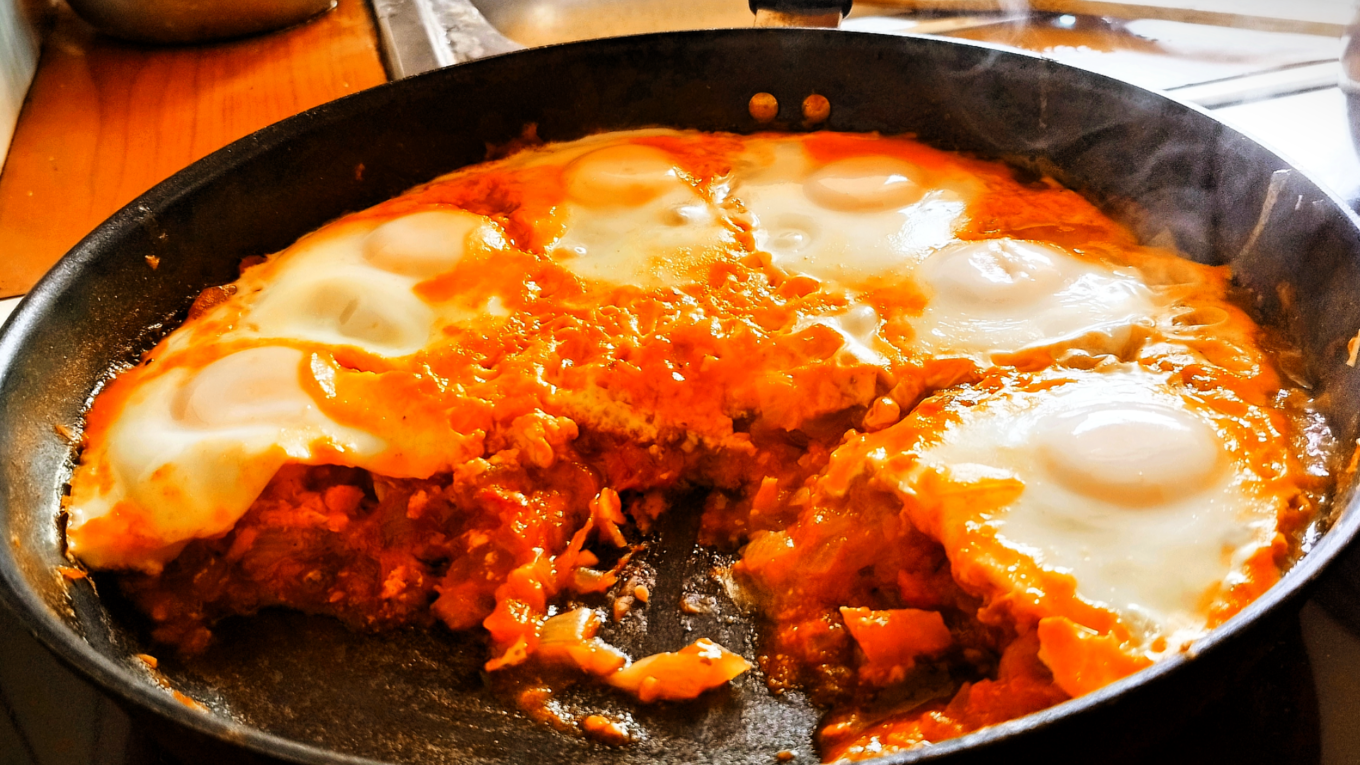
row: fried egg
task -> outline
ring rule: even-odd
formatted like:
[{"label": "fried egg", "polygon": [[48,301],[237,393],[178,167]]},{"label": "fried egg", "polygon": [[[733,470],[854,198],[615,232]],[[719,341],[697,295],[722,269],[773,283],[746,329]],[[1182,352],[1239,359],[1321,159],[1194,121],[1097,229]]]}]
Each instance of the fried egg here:
[{"label": "fried egg", "polygon": [[[1014,378],[1000,386],[945,393],[878,439],[885,443],[909,433],[920,441],[908,450],[910,467],[886,467],[881,477],[904,497],[907,515],[944,545],[958,581],[1011,613],[1021,625],[1058,619],[1099,636],[1113,636],[1123,653],[1138,661],[1181,649],[1204,634],[1234,583],[1252,575],[1251,559],[1269,549],[1290,496],[1258,469],[1260,435],[1274,429],[1267,414],[1221,393],[1210,399],[1133,365],[1115,365],[1095,371],[1054,371],[1033,379]],[[1073,696],[1104,684],[1072,673],[1078,657],[1049,654],[1049,664],[1060,684]]]},{"label": "fried egg", "polygon": [[68,537],[71,551],[92,566],[157,569],[188,540],[226,532],[242,516],[279,467],[287,463],[359,462],[384,450],[385,441],[360,429],[344,426],[323,414],[308,389],[317,385],[306,354],[294,348],[265,345],[230,353],[198,370],[178,366],[148,380],[134,390],[106,435],[86,453],[74,480],[69,510]]},{"label": "fried egg", "polygon": [[962,173],[941,178],[904,159],[885,155],[852,156],[819,165],[799,141],[770,139],[751,143],[733,181],[732,194],[750,214],[755,246],[771,255],[773,264],[788,272],[855,287],[880,279],[903,276],[926,254],[955,240],[954,229],[962,220],[976,183]]},{"label": "fried egg", "polygon": [[416,285],[452,270],[470,254],[509,248],[501,228],[483,216],[451,208],[433,208],[387,219],[346,223],[308,237],[276,256],[263,271],[243,279],[245,310],[226,340],[251,338],[308,341],[331,347],[352,347],[380,357],[404,357],[426,348],[442,328],[466,322],[476,314],[455,302],[432,306],[417,293]]},{"label": "fried egg", "polygon": [[735,247],[735,239],[720,211],[688,182],[667,152],[650,146],[626,143],[595,149],[572,160],[564,169],[566,197],[563,201],[565,229],[561,236],[547,248],[552,257],[582,278],[647,288],[692,282],[702,274],[702,266],[715,260]]}]

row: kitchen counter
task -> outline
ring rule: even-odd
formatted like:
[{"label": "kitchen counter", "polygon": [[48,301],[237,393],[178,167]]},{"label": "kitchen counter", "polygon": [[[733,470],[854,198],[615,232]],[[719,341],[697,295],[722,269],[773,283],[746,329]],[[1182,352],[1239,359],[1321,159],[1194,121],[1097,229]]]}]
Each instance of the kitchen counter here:
[{"label": "kitchen counter", "polygon": [[100,222],[174,172],[234,140],[301,111],[386,81],[367,0],[341,0],[333,11],[292,28],[239,41],[197,46],[157,47],[125,43],[98,34],[63,3],[56,8],[36,78],[32,84],[0,180],[0,298],[23,294],[54,262]]}]

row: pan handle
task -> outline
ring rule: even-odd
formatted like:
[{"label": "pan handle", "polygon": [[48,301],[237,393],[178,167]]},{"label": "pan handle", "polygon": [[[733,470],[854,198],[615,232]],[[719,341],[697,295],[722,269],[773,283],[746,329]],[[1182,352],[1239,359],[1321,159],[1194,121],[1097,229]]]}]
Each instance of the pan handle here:
[{"label": "pan handle", "polygon": [[441,67],[520,49],[525,47],[508,39],[490,24],[470,0],[374,0],[373,7],[381,38],[384,61],[390,79],[396,80]]},{"label": "pan handle", "polygon": [[[396,80],[437,68],[524,48],[507,38],[488,21],[470,0],[373,0],[373,9],[381,39],[384,61],[390,79]],[[850,12],[852,0],[748,0],[757,26],[812,27],[837,27],[842,17]]]},{"label": "pan handle", "polygon": [[842,18],[850,13],[853,0],[749,0],[749,7],[755,15],[755,25],[762,27],[819,27],[834,28],[838,27]]}]

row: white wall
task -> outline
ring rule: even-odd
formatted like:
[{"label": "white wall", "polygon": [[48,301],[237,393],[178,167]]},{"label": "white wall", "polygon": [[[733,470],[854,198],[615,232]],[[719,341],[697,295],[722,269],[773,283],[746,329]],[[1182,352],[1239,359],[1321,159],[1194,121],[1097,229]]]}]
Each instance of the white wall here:
[{"label": "white wall", "polygon": [[38,37],[19,5],[20,0],[0,0],[0,165],[2,165],[12,138],[25,95],[35,73],[38,56]]}]

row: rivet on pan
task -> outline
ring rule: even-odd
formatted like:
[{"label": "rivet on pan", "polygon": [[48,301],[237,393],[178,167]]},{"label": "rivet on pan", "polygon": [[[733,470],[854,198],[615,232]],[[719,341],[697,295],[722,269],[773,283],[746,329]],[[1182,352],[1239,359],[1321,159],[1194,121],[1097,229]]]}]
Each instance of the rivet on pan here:
[{"label": "rivet on pan", "polygon": [[772,94],[765,92],[759,92],[752,96],[748,105],[749,114],[758,122],[767,123],[774,120],[778,112],[778,101]]},{"label": "rivet on pan", "polygon": [[828,119],[830,112],[830,103],[826,97],[816,94],[811,94],[802,102],[802,112],[805,119],[808,123],[821,123]]}]

